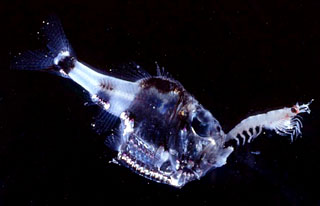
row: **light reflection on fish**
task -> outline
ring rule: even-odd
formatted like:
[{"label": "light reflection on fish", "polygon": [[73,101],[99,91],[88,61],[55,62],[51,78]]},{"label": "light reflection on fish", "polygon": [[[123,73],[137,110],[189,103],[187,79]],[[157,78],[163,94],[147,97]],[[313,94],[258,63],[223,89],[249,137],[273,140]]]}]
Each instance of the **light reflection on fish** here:
[{"label": "light reflection on fish", "polygon": [[137,67],[138,77],[130,81],[112,76],[100,73],[89,66],[79,61],[66,38],[60,23],[56,17],[50,17],[44,24],[42,31],[46,37],[47,45],[45,49],[26,52],[17,56],[13,63],[13,68],[22,69],[48,71],[55,73],[72,80],[84,88],[89,94],[93,102],[101,107],[102,112],[93,125],[99,131],[107,131],[113,128],[116,132],[106,138],[107,145],[118,153],[113,162],[126,166],[141,175],[157,182],[164,183],[177,187],[181,187],[191,181],[199,179],[212,169],[223,166],[234,148],[225,144],[230,140],[236,140],[238,146],[241,138],[243,144],[252,140],[260,134],[263,129],[276,131],[279,135],[291,135],[291,140],[301,134],[302,123],[300,113],[310,113],[309,103],[276,110],[246,118],[226,134],[225,134],[216,118],[207,110],[177,81],[167,76],[159,70],[157,76],[152,76]]}]

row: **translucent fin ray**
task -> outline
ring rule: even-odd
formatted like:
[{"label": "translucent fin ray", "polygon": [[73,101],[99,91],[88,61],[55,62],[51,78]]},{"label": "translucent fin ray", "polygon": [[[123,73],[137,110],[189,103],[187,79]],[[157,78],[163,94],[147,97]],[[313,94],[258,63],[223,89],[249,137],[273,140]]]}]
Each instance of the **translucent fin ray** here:
[{"label": "translucent fin ray", "polygon": [[65,34],[61,23],[58,17],[54,15],[52,15],[48,17],[46,21],[43,21],[44,25],[41,30],[42,30],[47,41],[47,46],[48,50],[55,54],[57,54],[61,52],[62,51],[69,51],[69,52],[71,56],[75,56],[74,52]]},{"label": "translucent fin ray", "polygon": [[102,110],[99,115],[95,118],[95,120],[94,124],[92,124],[94,129],[98,134],[102,134],[108,131],[113,128],[118,124],[120,123],[120,121],[118,117],[113,115],[106,111]]},{"label": "translucent fin ray", "polygon": [[43,26],[41,29],[40,35],[45,39],[46,45],[44,48],[38,50],[32,51],[26,51],[15,56],[11,64],[11,69],[30,70],[37,70],[52,69],[56,66],[57,62],[55,62],[57,57],[63,52],[68,52],[69,56],[76,57],[71,46],[65,35],[61,24],[57,16],[52,15],[47,18],[47,20],[43,21]]},{"label": "translucent fin ray", "polygon": [[33,51],[27,51],[14,57],[12,61],[11,66],[12,69],[29,70],[39,70],[46,69],[52,66],[54,60],[54,56],[51,53],[44,50],[37,50]]}]

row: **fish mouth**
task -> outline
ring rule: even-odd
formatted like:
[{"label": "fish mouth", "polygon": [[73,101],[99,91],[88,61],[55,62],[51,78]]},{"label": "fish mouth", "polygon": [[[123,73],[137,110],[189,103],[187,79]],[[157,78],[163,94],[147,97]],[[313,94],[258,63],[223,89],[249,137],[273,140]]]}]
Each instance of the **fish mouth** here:
[{"label": "fish mouth", "polygon": [[183,168],[179,168],[177,171],[171,172],[164,172],[160,170],[156,167],[149,167],[141,162],[142,161],[137,160],[129,154],[127,153],[120,153],[120,151],[115,161],[116,162],[130,169],[136,173],[146,178],[157,182],[166,184],[179,188],[183,187],[185,184],[189,182],[200,178],[191,170],[186,171],[185,172]]}]

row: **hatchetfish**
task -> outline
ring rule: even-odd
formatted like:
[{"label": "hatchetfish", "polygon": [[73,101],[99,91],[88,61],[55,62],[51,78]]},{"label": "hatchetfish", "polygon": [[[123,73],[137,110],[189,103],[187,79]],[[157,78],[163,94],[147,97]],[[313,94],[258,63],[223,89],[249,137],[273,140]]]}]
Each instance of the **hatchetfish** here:
[{"label": "hatchetfish", "polygon": [[60,22],[57,17],[52,16],[43,22],[42,31],[47,43],[45,48],[35,51],[28,51],[16,56],[12,64],[13,68],[18,69],[48,71],[69,79],[77,83],[87,91],[91,98],[92,102],[100,106],[102,112],[93,125],[98,131],[106,131],[113,128],[115,132],[106,137],[107,145],[113,150],[117,152],[117,156],[112,161],[129,168],[133,171],[146,178],[177,187],[181,187],[191,181],[199,179],[212,169],[225,165],[228,157],[234,150],[234,146],[226,146],[226,142],[234,139],[239,146],[240,140],[244,143],[253,141],[264,130],[274,131],[279,135],[290,136],[291,140],[301,135],[302,123],[300,113],[310,113],[309,105],[312,101],[306,104],[296,104],[291,107],[287,107],[248,117],[242,121],[227,133],[224,132],[216,118],[197,101],[180,83],[159,70],[155,76],[150,75],[138,67],[136,71],[135,79],[127,80],[100,72],[78,60],[64,33]]}]

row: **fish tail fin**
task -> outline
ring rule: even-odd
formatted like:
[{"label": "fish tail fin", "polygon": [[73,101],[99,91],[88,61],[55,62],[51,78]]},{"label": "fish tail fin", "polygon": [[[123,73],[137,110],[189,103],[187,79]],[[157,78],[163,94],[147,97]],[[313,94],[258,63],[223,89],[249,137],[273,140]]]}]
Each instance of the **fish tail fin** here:
[{"label": "fish tail fin", "polygon": [[67,76],[68,67],[71,67],[73,62],[77,59],[70,44],[64,33],[60,20],[54,15],[53,15],[46,19],[48,20],[42,22],[43,26],[39,33],[45,40],[46,44],[45,48],[33,51],[27,51],[19,54],[15,56],[11,65],[11,69],[26,70],[35,70],[50,71],[63,76]]}]

